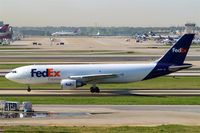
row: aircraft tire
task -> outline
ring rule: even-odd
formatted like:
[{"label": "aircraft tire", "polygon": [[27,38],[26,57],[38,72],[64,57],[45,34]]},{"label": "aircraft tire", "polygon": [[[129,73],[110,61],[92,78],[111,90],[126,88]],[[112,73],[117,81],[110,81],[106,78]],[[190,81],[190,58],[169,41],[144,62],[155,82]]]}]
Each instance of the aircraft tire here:
[{"label": "aircraft tire", "polygon": [[30,92],[31,92],[31,89],[29,85],[27,91]]},{"label": "aircraft tire", "polygon": [[90,90],[91,93],[100,93],[100,89],[97,87],[91,87]]},{"label": "aircraft tire", "polygon": [[91,87],[90,90],[91,93],[94,93],[95,92],[95,88],[93,87]]}]

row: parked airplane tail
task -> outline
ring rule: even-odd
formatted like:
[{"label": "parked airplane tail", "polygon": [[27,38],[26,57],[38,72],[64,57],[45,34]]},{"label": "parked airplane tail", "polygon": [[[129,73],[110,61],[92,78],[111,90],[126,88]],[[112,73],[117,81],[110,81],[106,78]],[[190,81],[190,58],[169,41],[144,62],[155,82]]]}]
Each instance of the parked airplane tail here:
[{"label": "parked airplane tail", "polygon": [[182,36],[177,42],[178,43],[175,43],[167,53],[157,61],[157,63],[168,64],[177,65],[181,65],[183,64],[190,47],[193,39],[195,35],[196,34],[186,34]]},{"label": "parked airplane tail", "polygon": [[7,25],[3,25],[0,29],[1,32],[5,32],[9,30],[9,24],[5,24]]}]

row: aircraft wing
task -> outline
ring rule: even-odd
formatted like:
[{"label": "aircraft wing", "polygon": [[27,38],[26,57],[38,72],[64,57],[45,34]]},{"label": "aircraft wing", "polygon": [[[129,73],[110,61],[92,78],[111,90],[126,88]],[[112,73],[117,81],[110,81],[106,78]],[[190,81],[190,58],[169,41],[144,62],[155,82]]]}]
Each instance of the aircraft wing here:
[{"label": "aircraft wing", "polygon": [[70,76],[70,79],[80,80],[85,82],[96,81],[103,79],[112,78],[118,77],[120,74],[94,74],[90,75],[82,75],[74,76]]}]

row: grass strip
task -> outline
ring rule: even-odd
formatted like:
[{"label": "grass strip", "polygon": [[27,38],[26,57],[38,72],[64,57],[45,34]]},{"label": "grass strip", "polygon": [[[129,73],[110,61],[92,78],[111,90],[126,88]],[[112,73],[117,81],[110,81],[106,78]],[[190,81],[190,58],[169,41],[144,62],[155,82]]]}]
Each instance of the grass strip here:
[{"label": "grass strip", "polygon": [[54,132],[77,133],[196,133],[200,132],[200,126],[192,126],[174,125],[163,125],[159,126],[152,127],[138,126],[128,126],[106,127],[96,127],[78,126],[71,127],[57,126],[10,126],[0,127],[0,129],[1,131],[10,133],[10,132],[14,133],[15,132],[25,133],[30,132],[51,132],[56,133]]},{"label": "grass strip", "polygon": [[1,95],[0,100],[13,101],[23,102],[24,101],[29,101],[33,103],[34,104],[56,104],[75,105],[200,105],[200,97],[198,96],[162,96],[164,97],[158,96],[159,97],[153,96],[92,96],[88,97],[76,96],[45,96],[47,97],[41,96],[2,96]]}]

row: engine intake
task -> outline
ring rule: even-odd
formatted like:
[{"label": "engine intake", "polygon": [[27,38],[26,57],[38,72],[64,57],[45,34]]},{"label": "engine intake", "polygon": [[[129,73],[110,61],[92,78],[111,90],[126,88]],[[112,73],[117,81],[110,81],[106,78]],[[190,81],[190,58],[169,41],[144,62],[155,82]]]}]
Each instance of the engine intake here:
[{"label": "engine intake", "polygon": [[76,89],[77,87],[81,87],[85,85],[87,85],[82,82],[76,80],[70,79],[65,79],[61,81],[61,89]]}]

